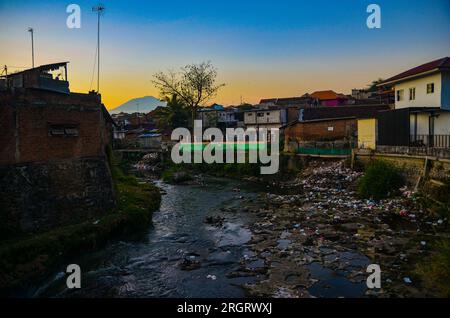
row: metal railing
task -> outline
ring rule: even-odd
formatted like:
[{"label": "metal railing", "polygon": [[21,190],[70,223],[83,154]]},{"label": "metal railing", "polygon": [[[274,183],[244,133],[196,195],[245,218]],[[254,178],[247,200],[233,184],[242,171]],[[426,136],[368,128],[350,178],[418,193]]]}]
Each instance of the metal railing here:
[{"label": "metal railing", "polygon": [[435,148],[450,148],[450,135],[411,135],[410,138],[409,146],[412,147]]}]

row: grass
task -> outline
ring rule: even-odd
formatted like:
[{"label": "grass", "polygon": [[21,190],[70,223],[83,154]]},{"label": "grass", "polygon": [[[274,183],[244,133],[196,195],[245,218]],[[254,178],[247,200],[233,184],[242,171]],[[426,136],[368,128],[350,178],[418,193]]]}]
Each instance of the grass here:
[{"label": "grass", "polygon": [[116,208],[98,220],[91,220],[78,224],[59,228],[40,234],[13,241],[3,242],[0,246],[0,294],[7,293],[7,290],[38,279],[60,264],[68,257],[101,247],[110,239],[119,235],[127,235],[146,230],[151,222],[152,212],[159,208],[161,197],[158,187],[148,184],[139,184],[135,177],[125,174],[120,167],[120,162],[116,161],[108,149],[108,157],[116,193]]},{"label": "grass", "polygon": [[433,248],[434,252],[417,266],[416,271],[421,277],[424,286],[437,292],[439,296],[447,298],[450,297],[450,240],[438,242]]},{"label": "grass", "polygon": [[378,200],[393,196],[397,192],[399,188],[403,186],[405,181],[399,169],[389,163],[380,160],[376,160],[367,166],[363,177],[360,178],[357,188],[358,194],[361,198]]},{"label": "grass", "polygon": [[171,164],[164,170],[163,175],[163,181],[170,181],[177,172],[185,172],[187,177],[191,178],[191,173],[204,173],[218,177],[231,177],[254,176],[260,176],[260,168],[259,164],[241,163],[243,164],[233,163],[225,163],[221,164],[215,163],[211,164],[203,163],[198,164],[178,164],[180,165]]}]

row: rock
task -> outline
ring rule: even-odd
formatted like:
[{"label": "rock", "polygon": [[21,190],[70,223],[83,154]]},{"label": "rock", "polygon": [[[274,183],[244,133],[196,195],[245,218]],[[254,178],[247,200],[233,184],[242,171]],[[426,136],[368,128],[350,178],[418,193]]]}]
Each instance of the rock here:
[{"label": "rock", "polygon": [[199,261],[188,258],[185,258],[179,265],[180,269],[186,271],[191,271],[197,269],[201,267],[201,263]]},{"label": "rock", "polygon": [[174,183],[180,183],[191,180],[192,178],[187,172],[181,171],[179,172],[175,172],[172,179]]},{"label": "rock", "polygon": [[207,216],[204,221],[205,224],[212,225],[217,227],[221,227],[222,226],[225,219],[223,217],[219,216]]}]

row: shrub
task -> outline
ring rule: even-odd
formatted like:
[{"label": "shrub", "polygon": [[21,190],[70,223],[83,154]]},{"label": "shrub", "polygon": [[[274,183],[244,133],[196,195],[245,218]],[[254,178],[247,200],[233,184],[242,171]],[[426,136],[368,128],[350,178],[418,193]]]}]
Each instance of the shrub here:
[{"label": "shrub", "polygon": [[394,166],[384,161],[375,161],[367,166],[364,176],[359,180],[357,189],[360,197],[368,199],[372,198],[377,200],[389,197],[395,193],[404,183],[404,179],[399,170]]}]

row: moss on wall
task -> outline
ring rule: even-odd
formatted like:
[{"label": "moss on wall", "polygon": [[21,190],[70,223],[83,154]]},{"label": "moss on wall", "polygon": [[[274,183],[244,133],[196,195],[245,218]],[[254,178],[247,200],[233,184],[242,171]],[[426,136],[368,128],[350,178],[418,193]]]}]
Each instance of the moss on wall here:
[{"label": "moss on wall", "polygon": [[19,240],[3,241],[0,245],[0,294],[8,294],[8,290],[41,278],[68,257],[101,247],[110,239],[118,235],[131,234],[146,230],[151,222],[152,212],[159,208],[161,197],[158,187],[148,184],[139,184],[134,176],[126,175],[119,167],[120,163],[111,156],[109,161],[117,195],[116,207],[109,213],[98,219],[92,219],[79,224],[62,227],[40,234],[23,238]]}]

